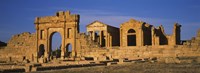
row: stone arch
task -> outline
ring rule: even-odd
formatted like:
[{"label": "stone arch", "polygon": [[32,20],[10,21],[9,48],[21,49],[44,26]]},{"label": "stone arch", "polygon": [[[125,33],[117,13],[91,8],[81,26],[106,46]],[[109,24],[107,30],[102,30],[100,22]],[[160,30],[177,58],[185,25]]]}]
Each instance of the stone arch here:
[{"label": "stone arch", "polygon": [[44,56],[45,50],[44,44],[42,44],[39,46],[38,57],[38,58],[42,58],[40,57]]},{"label": "stone arch", "polygon": [[[60,33],[62,40],[61,53],[61,57],[59,58],[64,59],[65,57],[66,52],[65,47],[66,43],[71,43],[73,47],[72,53],[72,57],[75,57],[76,55],[76,39],[77,35],[79,32],[79,15],[75,14],[70,14],[70,12],[69,11],[63,12],[65,11],[60,11],[56,13],[57,14],[53,16],[37,17],[35,21],[36,32],[37,40],[36,38],[37,44],[37,50],[39,50],[39,46],[40,44],[44,44],[45,46],[45,54],[44,58],[48,59],[47,60],[47,61],[51,61],[53,58],[52,59],[51,47],[52,35],[56,32]],[[35,56],[37,56],[35,61],[38,62],[38,55]],[[38,54],[38,51],[37,52]]]},{"label": "stone arch", "polygon": [[[56,58],[60,58],[61,56],[61,51],[63,51],[61,47],[62,47],[62,40],[63,42],[62,34],[60,32],[56,31],[55,31],[51,33],[50,32],[49,42],[50,40],[49,47],[49,51],[51,56],[56,56]],[[55,41],[53,43],[53,39],[55,38],[53,38],[55,34],[58,34],[60,36],[61,40],[60,44],[57,44],[60,46],[56,47],[54,47],[52,46],[56,44],[54,43]],[[53,50],[54,49],[56,50]]]},{"label": "stone arch", "polygon": [[135,30],[134,29],[130,29],[129,28],[128,33],[135,33]]},{"label": "stone arch", "polygon": [[66,46],[66,57],[71,57],[72,49],[72,44],[70,43],[69,42]]},{"label": "stone arch", "polygon": [[129,29],[127,33],[127,46],[136,46],[136,31],[133,29]]}]

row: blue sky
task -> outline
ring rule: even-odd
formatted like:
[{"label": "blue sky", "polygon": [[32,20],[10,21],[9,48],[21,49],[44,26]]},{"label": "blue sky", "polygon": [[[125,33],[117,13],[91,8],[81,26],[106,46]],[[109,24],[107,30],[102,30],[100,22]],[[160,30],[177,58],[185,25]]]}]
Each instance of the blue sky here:
[{"label": "blue sky", "polygon": [[72,14],[79,14],[81,15],[80,24],[80,28],[81,32],[85,32],[86,29],[85,26],[90,23],[96,20],[98,20],[110,25],[118,27],[122,23],[129,20],[131,18],[133,18],[137,20],[143,21],[155,26],[163,25],[167,34],[171,34],[172,32],[173,25],[176,21],[177,22],[182,25],[181,38],[184,39],[189,39],[194,36],[196,36],[196,32],[200,26],[200,0],[0,0],[0,40],[6,42],[9,40],[12,35],[17,34],[24,32],[35,32],[34,19],[39,16],[49,16],[54,15],[58,11],[63,11],[70,10]]}]

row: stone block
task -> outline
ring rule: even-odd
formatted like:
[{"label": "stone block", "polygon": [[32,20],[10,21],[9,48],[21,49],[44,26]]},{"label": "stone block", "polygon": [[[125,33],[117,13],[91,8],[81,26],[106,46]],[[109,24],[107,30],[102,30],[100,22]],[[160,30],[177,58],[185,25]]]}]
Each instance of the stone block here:
[{"label": "stone block", "polygon": [[177,62],[179,61],[175,58],[171,57],[167,57],[166,59],[165,57],[165,63],[176,63],[177,60]]},{"label": "stone block", "polygon": [[80,58],[75,58],[75,61],[80,61],[82,59]]},{"label": "stone block", "polygon": [[23,60],[23,63],[29,63],[31,62],[27,59]]},{"label": "stone block", "polygon": [[106,59],[107,61],[106,56],[100,56],[99,58],[98,56],[98,61],[106,61]]},{"label": "stone block", "polygon": [[100,61],[95,61],[95,63],[100,63]]},{"label": "stone block", "polygon": [[118,60],[117,64],[122,64],[123,63],[123,59],[116,59]]},{"label": "stone block", "polygon": [[83,57],[81,57],[80,60],[84,61],[86,59]]},{"label": "stone block", "polygon": [[39,61],[39,63],[44,63],[44,62],[43,58],[41,58],[37,61]]},{"label": "stone block", "polygon": [[31,64],[25,64],[25,72],[31,72],[32,66]]},{"label": "stone block", "polygon": [[31,72],[33,72],[37,71],[37,67],[32,67]]},{"label": "stone block", "polygon": [[110,66],[111,64],[112,63],[108,62],[107,61],[106,66]]},{"label": "stone block", "polygon": [[97,57],[93,57],[93,60],[96,61],[99,59]]}]

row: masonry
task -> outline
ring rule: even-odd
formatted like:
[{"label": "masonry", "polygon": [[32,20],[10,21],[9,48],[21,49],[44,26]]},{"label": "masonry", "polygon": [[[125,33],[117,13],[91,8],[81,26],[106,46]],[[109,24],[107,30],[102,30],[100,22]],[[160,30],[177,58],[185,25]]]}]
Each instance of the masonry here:
[{"label": "masonry", "polygon": [[[52,36],[56,33],[60,33],[62,38],[61,51],[59,59],[62,60],[84,60],[89,57],[93,58],[93,60],[101,60],[101,61],[117,59],[135,59],[150,58],[157,57],[155,58],[171,57],[200,56],[199,42],[200,35],[198,31],[197,37],[189,41],[182,43],[180,38],[181,38],[180,34],[181,30],[181,25],[177,23],[174,24],[173,31],[171,35],[167,35],[164,31],[164,27],[161,25],[157,27],[142,21],[134,20],[136,19],[131,19],[124,23],[120,24],[120,27],[115,27],[99,21],[92,22],[86,26],[88,32],[84,33],[80,33],[79,29],[79,25],[80,15],[76,14],[71,14],[70,11],[59,11],[53,16],[38,17],[34,20],[36,32],[31,34],[27,32],[20,34],[15,35],[11,38],[6,47],[0,51],[0,58],[6,58],[5,61],[12,60],[20,60],[18,61],[28,60],[31,62],[37,63],[52,62],[55,58],[52,52]],[[70,52],[69,48],[70,44],[72,46],[72,50]],[[13,59],[17,57],[19,59]]]},{"label": "masonry", "polygon": [[35,53],[34,49],[36,48],[36,40],[35,42],[36,38],[35,39],[36,35],[37,34],[32,33],[34,34],[32,34],[28,32],[24,32],[24,33],[13,35],[15,36],[11,36],[13,37],[8,41],[7,46],[2,49],[1,48],[0,55],[1,60],[6,61],[13,61],[22,62],[22,61],[27,59],[31,61],[33,61],[33,54]]}]

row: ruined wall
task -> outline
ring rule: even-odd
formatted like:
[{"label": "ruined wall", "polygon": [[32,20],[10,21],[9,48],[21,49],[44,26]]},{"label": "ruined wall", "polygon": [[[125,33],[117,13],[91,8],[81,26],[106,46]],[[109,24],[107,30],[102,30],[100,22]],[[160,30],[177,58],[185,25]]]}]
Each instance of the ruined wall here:
[{"label": "ruined wall", "polygon": [[188,45],[192,47],[193,46],[200,46],[200,29],[199,29],[196,35],[197,36],[192,38],[192,39],[187,41],[182,44],[184,45]]},{"label": "ruined wall", "polygon": [[98,42],[93,41],[91,37],[90,36],[85,34],[86,33],[79,33],[77,36],[76,46],[77,44],[76,48],[77,46],[76,52],[77,50],[76,56],[79,57],[84,57],[86,53],[87,55],[88,51],[92,52],[92,49],[98,48],[99,50],[101,48]]},{"label": "ruined wall", "polygon": [[189,41],[188,41],[182,45],[168,45],[150,46],[138,46],[120,47],[113,47],[105,49],[103,48],[98,48],[98,47],[90,49],[86,49],[80,53],[82,56],[83,57],[93,57],[97,59],[98,60],[104,60],[111,59],[109,60],[116,59],[127,59],[132,60],[137,59],[152,58],[156,57],[157,58],[179,58],[179,61],[181,58],[186,59],[189,57],[195,58],[196,57],[200,57],[200,30],[199,30],[196,37]]},{"label": "ruined wall", "polygon": [[182,44],[181,43],[181,25],[177,23],[174,24],[173,34],[175,38],[174,41],[175,39],[175,43],[173,44],[178,45]]},{"label": "ruined wall", "polygon": [[[14,61],[23,61],[23,59],[29,59],[29,61],[32,61],[32,56],[35,51],[34,49],[36,48],[36,35],[34,33],[32,34],[28,32],[26,32],[12,36],[12,38],[8,41],[8,45],[3,49],[0,50],[0,57],[2,58],[6,58],[4,60],[8,59],[6,60],[9,61],[7,60],[12,59]],[[3,59],[0,59],[0,61],[1,60]]]},{"label": "ruined wall", "polygon": [[89,50],[87,49],[82,52],[81,53],[81,57],[92,57],[97,59],[98,60],[104,60],[121,59],[127,59],[132,60],[148,58],[175,58],[180,57],[178,58],[196,57],[200,57],[200,48],[198,47],[181,46],[171,46],[165,45],[163,46],[158,46],[154,47],[152,46],[132,47],[117,47],[108,49],[98,48],[94,48]]},{"label": "ruined wall", "polygon": [[169,41],[168,45],[180,45],[181,43],[180,39],[181,39],[180,33],[181,31],[180,27],[181,29],[181,25],[180,25],[177,23],[175,23],[173,29],[173,33],[171,35],[167,35],[168,43]]},{"label": "ruined wall", "polygon": [[162,25],[157,28],[154,28],[153,31],[153,37],[155,34],[155,37],[151,38],[155,40],[152,42],[158,42],[153,45],[168,45],[168,41],[169,43],[167,36],[164,31],[164,27]]},{"label": "ruined wall", "polygon": [[148,45],[152,45],[152,33],[151,35],[152,31],[151,32],[152,25],[145,23],[142,25],[143,36],[144,34],[143,40],[144,38],[143,42],[144,40],[144,46]]},{"label": "ruined wall", "polygon": [[180,36],[181,28],[180,30],[181,27],[182,26],[177,23],[175,23],[173,29],[173,31],[171,35],[167,35],[164,31],[164,27],[162,25],[157,28],[154,28],[153,26],[152,30],[153,34],[152,32],[152,41],[153,39],[152,43],[155,43],[152,45],[180,45],[181,41],[180,40],[181,37]]},{"label": "ruined wall", "polygon": [[111,40],[112,44],[112,46],[120,46],[120,35],[119,31],[120,33],[119,28],[114,27],[110,26],[107,27],[108,32],[112,38]]}]

